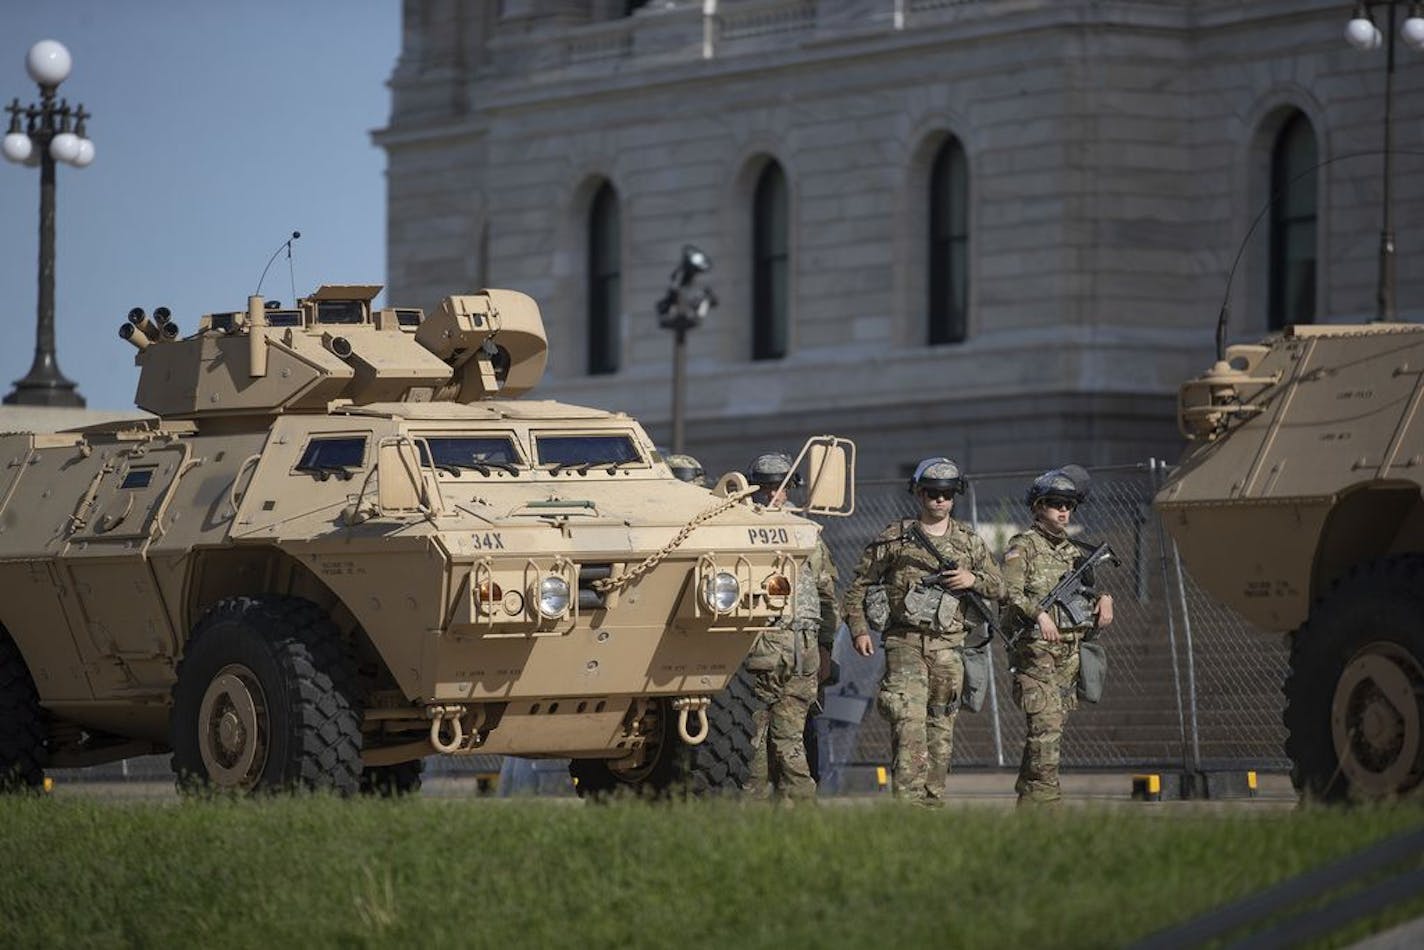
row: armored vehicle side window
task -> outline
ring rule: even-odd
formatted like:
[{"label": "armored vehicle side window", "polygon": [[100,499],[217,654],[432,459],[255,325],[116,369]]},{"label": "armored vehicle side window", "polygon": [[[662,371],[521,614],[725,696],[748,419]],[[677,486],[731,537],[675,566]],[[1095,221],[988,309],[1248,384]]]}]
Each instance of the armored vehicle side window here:
[{"label": "armored vehicle side window", "polygon": [[318,324],[339,324],[346,325],[363,323],[363,307],[359,301],[323,300],[317,303],[316,320]]},{"label": "armored vehicle side window", "polygon": [[536,448],[541,465],[552,465],[557,469],[571,466],[618,465],[626,463],[642,463],[643,459],[630,436],[623,434],[583,435],[536,435]]},{"label": "armored vehicle side window", "polygon": [[132,490],[147,488],[152,480],[153,468],[131,469],[125,476],[120,486],[121,490],[127,489]]},{"label": "armored vehicle side window", "polygon": [[469,468],[487,476],[492,468],[516,474],[522,461],[510,437],[505,436],[483,437],[454,437],[432,436],[417,440],[422,465],[429,465],[433,463],[435,467],[455,474]]},{"label": "armored vehicle side window", "polygon": [[266,321],[268,326],[275,327],[296,327],[301,325],[301,312],[297,310],[280,310],[274,309],[266,311]]},{"label": "armored vehicle side window", "polygon": [[310,441],[296,467],[296,471],[314,474],[318,480],[324,480],[333,475],[347,480],[364,465],[366,438],[362,437],[341,437],[315,438]]}]

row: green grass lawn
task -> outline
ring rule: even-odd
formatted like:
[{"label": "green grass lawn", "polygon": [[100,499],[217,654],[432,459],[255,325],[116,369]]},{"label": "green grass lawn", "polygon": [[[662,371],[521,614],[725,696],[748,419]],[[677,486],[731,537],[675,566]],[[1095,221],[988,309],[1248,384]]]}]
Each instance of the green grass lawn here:
[{"label": "green grass lawn", "polygon": [[1424,822],[1421,805],[1345,810],[1252,811],[1072,809],[1046,814],[963,808],[929,811],[885,803],[784,809],[722,802],[584,807],[566,802],[461,800],[345,801],[318,796],[167,804],[38,798],[0,799],[0,947],[142,946],[665,947],[671,946],[862,947],[1104,947],[1127,942]]}]

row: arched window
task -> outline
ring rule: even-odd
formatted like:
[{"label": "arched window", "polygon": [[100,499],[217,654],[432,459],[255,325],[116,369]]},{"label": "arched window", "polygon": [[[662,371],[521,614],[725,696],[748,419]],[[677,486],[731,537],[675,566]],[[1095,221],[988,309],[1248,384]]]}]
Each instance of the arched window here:
[{"label": "arched window", "polygon": [[618,372],[621,346],[618,317],[621,307],[621,275],[620,220],[617,194],[610,184],[604,182],[594,197],[589,216],[588,259],[588,372],[592,376]]},{"label": "arched window", "polygon": [[753,360],[780,359],[786,355],[788,347],[789,267],[789,245],[788,200],[785,176],[778,164],[771,161],[761,173],[756,183],[753,200]]},{"label": "arched window", "polygon": [[968,264],[968,169],[964,150],[957,139],[951,138],[937,151],[930,177],[929,249],[928,278],[928,343],[935,344],[963,342],[967,335]]},{"label": "arched window", "polygon": [[1317,150],[1313,129],[1304,114],[1297,112],[1281,127],[1272,149],[1270,183],[1273,201],[1271,207],[1268,313],[1270,330],[1278,330],[1288,325],[1313,323],[1316,316],[1317,214]]}]

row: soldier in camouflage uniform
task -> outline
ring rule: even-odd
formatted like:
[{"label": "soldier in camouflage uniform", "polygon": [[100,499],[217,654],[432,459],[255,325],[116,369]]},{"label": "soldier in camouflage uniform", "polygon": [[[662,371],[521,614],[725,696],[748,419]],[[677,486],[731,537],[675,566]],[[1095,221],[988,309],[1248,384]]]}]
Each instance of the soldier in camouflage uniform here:
[{"label": "soldier in camouflage uniform", "polygon": [[[956,463],[940,456],[919,462],[909,486],[919,505],[918,518],[894,522],[866,547],[842,604],[858,653],[869,657],[875,650],[863,603],[867,588],[883,583],[889,600],[889,620],[884,631],[885,667],[877,705],[892,727],[894,791],[897,797],[930,804],[942,804],[964,671],[961,653],[967,629],[979,618],[966,616],[967,605],[956,593],[972,589],[995,601],[1003,594],[1000,572],[983,541],[971,529],[950,517],[956,495],[963,490],[964,480]],[[916,526],[945,559],[958,565],[952,570],[943,569],[939,560],[914,539]]]},{"label": "soldier in camouflage uniform", "polygon": [[[797,578],[794,619],[760,634],[743,665],[753,677],[753,690],[766,705],[754,714],[754,753],[744,790],[750,797],[767,797],[769,780],[779,800],[812,800],[816,787],[808,764],[803,736],[809,710],[817,695],[819,663],[818,643],[832,645],[840,621],[836,605],[834,566],[824,543],[820,541]],[[770,453],[756,457],[746,473],[749,484],[758,488],[752,500],[767,507],[785,504],[785,493],[777,491],[791,471],[792,459],[783,453]]]},{"label": "soldier in camouflage uniform", "polygon": [[1059,768],[1062,732],[1069,712],[1077,707],[1076,687],[1079,671],[1079,645],[1085,633],[1112,623],[1112,597],[1103,593],[1096,598],[1096,624],[1064,628],[1056,609],[1041,612],[1037,605],[1075,565],[1081,549],[1066,534],[1073,510],[1087,498],[1087,473],[1074,465],[1044,473],[1029,488],[1025,499],[1034,517],[1032,528],[1010,539],[1004,555],[1003,576],[1007,588],[1005,630],[1021,630],[1010,657],[1013,670],[1013,698],[1026,715],[1026,736],[1016,788],[1020,803],[1050,803],[1060,801]]},{"label": "soldier in camouflage uniform", "polygon": [[678,453],[665,456],[664,460],[676,478],[704,488],[709,487],[704,468],[699,461],[690,455]]}]

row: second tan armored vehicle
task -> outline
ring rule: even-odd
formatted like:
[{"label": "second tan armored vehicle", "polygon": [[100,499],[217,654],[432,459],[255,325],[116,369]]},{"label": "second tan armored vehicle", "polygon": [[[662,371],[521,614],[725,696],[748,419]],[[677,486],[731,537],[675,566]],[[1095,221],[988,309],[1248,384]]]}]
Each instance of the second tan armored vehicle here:
[{"label": "second tan armored vehicle", "polygon": [[1181,387],[1180,418],[1192,447],[1155,502],[1193,575],[1210,593],[1265,630],[1291,633],[1291,669],[1285,686],[1287,743],[1296,788],[1313,797],[1379,799],[1415,791],[1424,777],[1424,484],[1424,326],[1373,323],[1367,326],[1298,326],[1257,344],[1230,347],[1211,371]]},{"label": "second tan armored vehicle", "polygon": [[[132,312],[120,333],[138,348],[138,405],[158,419],[54,433],[0,435],[0,773],[10,785],[34,785],[46,766],[90,764],[170,749],[180,781],[243,790],[260,787],[411,788],[423,755],[483,753],[571,757],[582,789],[735,785],[744,773],[747,738],[736,733],[736,708],[707,710],[728,685],[756,634],[794,609],[799,579],[819,528],[796,514],[755,506],[735,474],[710,491],[675,479],[638,423],[623,414],[522,397],[541,377],[547,348],[538,308],[527,295],[497,290],[447,298],[437,313],[371,307],[378,286],[327,286],[285,310],[251,297],[246,310],[206,315],[186,338],[166,311]],[[809,508],[849,510],[853,491],[852,446],[828,437],[807,446],[800,465],[812,468]]]}]

